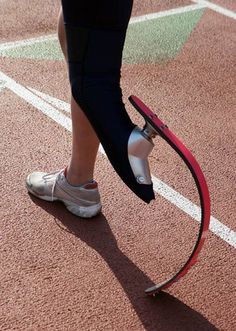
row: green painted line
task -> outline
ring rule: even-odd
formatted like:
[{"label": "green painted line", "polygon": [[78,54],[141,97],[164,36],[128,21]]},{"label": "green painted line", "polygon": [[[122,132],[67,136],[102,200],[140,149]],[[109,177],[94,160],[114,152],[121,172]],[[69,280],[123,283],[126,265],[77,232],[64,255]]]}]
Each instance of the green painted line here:
[{"label": "green painted line", "polygon": [[[126,41],[123,54],[123,62],[132,64],[139,63],[162,63],[174,58],[175,58],[182,48],[201,18],[204,11],[204,9],[199,9],[194,11],[173,15],[129,25]],[[38,42],[34,44],[1,51],[0,56],[4,57],[23,58],[38,60],[62,60],[63,56],[57,40],[47,40],[49,41]]]},{"label": "green painted line", "polygon": [[188,39],[190,35],[198,23],[202,16],[204,9],[194,11],[166,17],[164,17],[154,20],[144,22],[130,26],[127,34],[126,43],[124,51],[124,63],[161,63],[167,61],[176,57]]}]

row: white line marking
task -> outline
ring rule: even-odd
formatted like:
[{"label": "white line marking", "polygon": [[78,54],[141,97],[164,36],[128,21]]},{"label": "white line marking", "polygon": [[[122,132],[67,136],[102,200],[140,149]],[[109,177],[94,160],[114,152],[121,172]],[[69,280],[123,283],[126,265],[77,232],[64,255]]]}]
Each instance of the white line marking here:
[{"label": "white line marking", "polygon": [[53,40],[57,40],[55,39],[57,38],[55,34],[51,34],[53,35],[42,36],[34,38],[30,38],[30,39],[16,41],[4,43],[0,44],[0,52],[7,50],[12,49],[19,47],[29,46],[34,44],[36,43],[45,42]]},{"label": "white line marking", "polygon": [[60,124],[68,130],[71,131],[71,122],[70,118],[69,118],[43,100],[39,97],[34,94],[26,88],[16,82],[8,76],[4,74],[4,73],[0,71],[0,80],[1,80],[5,81],[6,85],[5,86],[15,93],[17,95],[39,110],[52,119],[56,122]]},{"label": "white line marking", "polygon": [[[167,200],[173,204],[197,221],[200,222],[201,218],[201,208],[200,208],[189,200],[176,191],[166,184],[154,176],[152,176],[153,185],[155,192],[161,195]],[[236,248],[236,232],[231,229],[212,216],[211,215],[209,229],[216,235],[233,247]]]},{"label": "white line marking", "polygon": [[169,16],[194,11],[199,9],[206,8],[206,5],[202,4],[198,4],[194,5],[190,5],[182,7],[180,7],[164,11],[153,13],[136,17],[132,17],[130,20],[130,24],[132,24],[155,19]]},{"label": "white line marking", "polygon": [[232,11],[220,6],[213,3],[209,1],[203,0],[193,0],[191,1],[200,5],[205,5],[205,7],[206,7],[221,14],[231,18],[235,20],[236,20],[236,13]]},{"label": "white line marking", "polygon": [[6,85],[5,81],[0,80],[0,93],[3,89],[4,91],[4,89],[6,86]]},{"label": "white line marking", "polygon": [[[26,88],[15,81],[0,71],[0,80],[6,81],[6,87],[30,104],[40,111],[71,132],[71,121],[68,117],[61,113],[53,107],[39,97],[34,94]],[[159,179],[152,175],[154,190],[163,197],[170,202],[175,205],[194,219],[199,222],[200,218],[201,212],[200,208],[189,200],[177,192]],[[231,246],[236,248],[236,233],[231,229],[212,216],[211,215],[210,229],[213,233]],[[100,146],[99,151],[105,155],[104,149]]]},{"label": "white line marking", "polygon": [[53,106],[57,108],[66,112],[70,113],[70,104],[68,104],[68,103],[53,97],[49,95],[32,88],[28,87],[27,87],[29,90]]},{"label": "white line marking", "polygon": [[[183,13],[187,12],[204,8],[206,8],[206,5],[200,4],[195,4],[168,10],[150,14],[140,16],[136,17],[132,17],[130,20],[130,24],[138,23],[141,22],[154,19]],[[36,38],[32,38],[24,40],[17,41],[0,44],[0,52],[1,52],[19,47],[29,46],[34,44],[36,43],[45,42],[58,39],[57,38],[57,34],[52,34],[54,35],[43,36]]]}]

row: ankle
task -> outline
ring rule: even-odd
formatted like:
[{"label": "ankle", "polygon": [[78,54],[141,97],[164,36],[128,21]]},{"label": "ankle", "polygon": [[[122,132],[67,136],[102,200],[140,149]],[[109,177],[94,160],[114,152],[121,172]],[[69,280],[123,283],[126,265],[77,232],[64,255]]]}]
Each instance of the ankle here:
[{"label": "ankle", "polygon": [[70,185],[81,185],[90,181],[93,179],[93,178],[94,177],[89,174],[80,174],[79,172],[75,172],[69,167],[67,167],[64,172],[65,176],[67,180]]}]

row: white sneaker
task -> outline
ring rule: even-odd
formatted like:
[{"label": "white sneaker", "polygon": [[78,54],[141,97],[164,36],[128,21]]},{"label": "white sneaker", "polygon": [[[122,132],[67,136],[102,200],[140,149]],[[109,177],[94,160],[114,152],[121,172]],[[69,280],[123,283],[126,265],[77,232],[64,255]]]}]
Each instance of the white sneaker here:
[{"label": "white sneaker", "polygon": [[101,210],[101,205],[97,182],[95,181],[91,181],[79,186],[74,186],[69,184],[65,176],[65,169],[49,173],[39,172],[34,172],[29,175],[26,180],[26,186],[29,192],[35,196],[41,199],[48,201],[62,201],[70,212],[80,217],[86,218],[90,218],[98,214]]}]

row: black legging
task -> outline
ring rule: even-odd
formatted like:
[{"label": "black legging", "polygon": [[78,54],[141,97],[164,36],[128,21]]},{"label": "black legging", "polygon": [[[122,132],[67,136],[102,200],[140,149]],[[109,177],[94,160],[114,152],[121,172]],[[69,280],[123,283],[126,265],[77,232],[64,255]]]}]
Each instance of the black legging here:
[{"label": "black legging", "polygon": [[122,53],[128,24],[132,8],[132,0],[62,0],[63,11],[67,41],[69,72],[72,94],[77,103],[81,106],[97,134],[111,163],[116,171],[129,188],[142,199],[146,202],[150,202],[154,197],[152,185],[138,184],[135,178],[129,163],[127,149],[129,137],[135,126],[131,121],[125,109],[122,99],[122,93],[120,87],[120,72],[122,57]]},{"label": "black legging", "polygon": [[76,26],[82,26],[90,28],[92,27],[95,28],[120,29],[126,29],[130,18],[133,2],[133,0],[62,0],[63,11],[64,15],[64,20],[65,24]]}]

